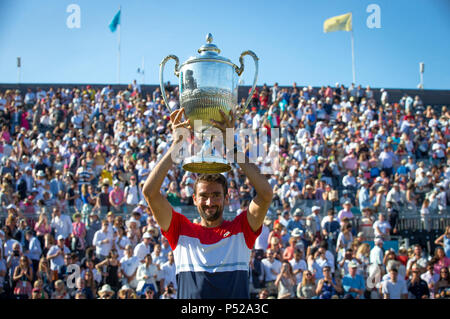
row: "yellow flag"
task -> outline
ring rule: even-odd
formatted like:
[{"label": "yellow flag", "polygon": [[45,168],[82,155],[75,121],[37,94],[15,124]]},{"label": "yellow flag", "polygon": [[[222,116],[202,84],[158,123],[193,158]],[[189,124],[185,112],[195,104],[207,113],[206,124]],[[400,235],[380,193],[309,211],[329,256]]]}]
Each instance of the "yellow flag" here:
[{"label": "yellow flag", "polygon": [[352,31],[352,13],[349,13],[334,17],[327,19],[324,23],[324,32],[345,31]]}]

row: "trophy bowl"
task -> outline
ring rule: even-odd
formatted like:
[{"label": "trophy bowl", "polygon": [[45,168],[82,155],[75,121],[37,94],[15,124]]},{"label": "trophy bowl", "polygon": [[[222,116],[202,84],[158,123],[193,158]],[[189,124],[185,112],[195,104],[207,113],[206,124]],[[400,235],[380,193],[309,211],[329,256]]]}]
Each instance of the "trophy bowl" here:
[{"label": "trophy bowl", "polygon": [[[171,59],[175,60],[175,74],[179,79],[180,106],[184,108],[186,117],[190,122],[194,130],[194,135],[204,132],[213,126],[210,120],[222,121],[221,111],[228,115],[231,110],[237,110],[238,98],[238,80],[244,69],[243,57],[249,54],[255,61],[255,75],[252,89],[241,112],[248,106],[256,86],[258,70],[258,57],[251,51],[244,51],[240,57],[240,68],[228,59],[219,55],[220,49],[212,43],[213,39],[211,34],[207,34],[206,43],[198,50],[199,56],[191,57],[180,66],[178,57],[170,55],[163,59],[160,65],[160,85],[163,98],[167,107],[169,107],[164,86],[163,74],[166,62]],[[232,167],[224,158],[211,151],[211,143],[206,143],[199,153],[184,160],[183,169],[198,173],[219,173],[229,171]]]}]

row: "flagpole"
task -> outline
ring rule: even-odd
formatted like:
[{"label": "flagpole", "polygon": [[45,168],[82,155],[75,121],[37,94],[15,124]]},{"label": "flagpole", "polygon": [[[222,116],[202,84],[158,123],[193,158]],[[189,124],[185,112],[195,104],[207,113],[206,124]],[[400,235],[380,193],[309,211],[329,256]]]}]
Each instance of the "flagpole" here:
[{"label": "flagpole", "polygon": [[354,46],[354,39],[353,28],[352,26],[351,35],[351,39],[352,57],[352,70],[353,82],[356,86],[356,82],[355,65]]},{"label": "flagpole", "polygon": [[143,55],[142,60],[142,77],[143,77],[142,81],[142,85],[146,84],[145,83],[145,58]]},{"label": "flagpole", "polygon": [[[118,57],[117,74],[117,81],[119,85],[120,83],[120,52],[121,30],[121,21],[118,25]],[[119,6],[119,11],[121,16],[122,15],[121,10],[121,6]],[[121,17],[120,18],[121,20]]]}]

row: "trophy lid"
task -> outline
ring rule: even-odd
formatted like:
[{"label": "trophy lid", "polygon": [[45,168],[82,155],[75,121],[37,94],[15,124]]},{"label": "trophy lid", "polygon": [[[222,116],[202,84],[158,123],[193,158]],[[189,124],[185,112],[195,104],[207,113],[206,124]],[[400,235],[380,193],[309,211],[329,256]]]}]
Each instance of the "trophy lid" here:
[{"label": "trophy lid", "polygon": [[231,63],[232,62],[228,59],[219,55],[221,51],[216,45],[212,43],[213,39],[212,33],[208,33],[206,37],[206,41],[207,43],[201,46],[198,50],[199,55],[195,57],[190,57],[187,62],[192,63],[197,61],[195,60],[210,59],[221,60],[227,62]]},{"label": "trophy lid", "polygon": [[213,39],[213,37],[211,33],[208,33],[206,37],[206,42],[208,42],[198,49],[198,53],[203,54],[205,53],[203,52],[212,52],[213,54],[216,53],[216,55],[220,54],[221,51],[216,45],[212,43]]}]

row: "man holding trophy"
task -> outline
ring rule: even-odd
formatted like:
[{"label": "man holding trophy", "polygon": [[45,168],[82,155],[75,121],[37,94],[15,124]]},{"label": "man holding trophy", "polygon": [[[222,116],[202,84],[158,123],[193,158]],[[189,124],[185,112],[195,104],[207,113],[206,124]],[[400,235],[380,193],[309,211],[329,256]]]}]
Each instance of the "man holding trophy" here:
[{"label": "man holding trophy", "polygon": [[[257,58],[252,51],[245,51],[241,56],[241,67],[239,68],[226,59],[217,54],[221,52],[212,42],[210,33],[207,38],[208,43],[198,50],[201,56],[187,60],[178,70],[178,57],[168,56],[176,60],[175,74],[180,77],[180,98],[181,108],[172,112],[170,118],[173,130],[173,141],[168,151],[161,159],[150,174],[144,185],[143,193],[163,234],[169,241],[174,253],[178,286],[177,297],[183,299],[202,299],[249,298],[249,264],[251,251],[255,241],[261,232],[261,228],[273,196],[272,189],[265,176],[260,173],[258,167],[236,148],[228,149],[227,160],[211,154],[203,154],[209,147],[202,147],[201,153],[184,160],[183,169],[199,173],[194,185],[193,201],[201,217],[201,224],[193,224],[183,215],[175,211],[159,190],[168,172],[172,167],[181,144],[186,142],[188,136],[185,131],[194,129],[194,135],[213,127],[223,134],[224,140],[234,140],[233,132],[235,124],[237,99],[237,81],[233,74],[241,75],[243,68],[243,56],[248,54],[254,58],[257,70]],[[229,159],[237,160],[238,164],[255,189],[256,193],[247,210],[231,221],[223,220],[223,212],[228,203],[227,180],[221,173],[230,169]],[[200,129],[190,126],[193,121],[201,120]],[[161,64],[160,80],[162,84],[162,70],[168,57]],[[164,86],[161,85],[162,93],[165,98]],[[257,84],[255,75],[253,90]]]}]

